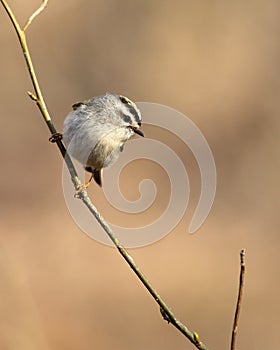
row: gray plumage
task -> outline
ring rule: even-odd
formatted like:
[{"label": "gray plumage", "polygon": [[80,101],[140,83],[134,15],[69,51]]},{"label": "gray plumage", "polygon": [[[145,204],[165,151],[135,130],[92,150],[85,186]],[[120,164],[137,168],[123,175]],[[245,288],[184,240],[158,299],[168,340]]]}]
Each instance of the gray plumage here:
[{"label": "gray plumage", "polygon": [[124,143],[135,133],[144,136],[139,129],[141,125],[141,113],[135,104],[127,98],[121,95],[108,93],[104,95],[95,97],[87,101],[74,104],[73,109],[65,119],[63,129],[63,138],[69,154],[78,160],[88,171],[92,173],[97,183],[101,186],[101,173],[103,168],[113,164],[117,159],[124,146]]}]

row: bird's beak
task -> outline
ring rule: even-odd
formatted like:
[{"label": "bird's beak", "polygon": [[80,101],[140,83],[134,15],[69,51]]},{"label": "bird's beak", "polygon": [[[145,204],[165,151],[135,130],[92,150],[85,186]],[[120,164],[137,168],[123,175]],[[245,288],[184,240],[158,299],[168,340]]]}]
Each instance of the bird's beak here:
[{"label": "bird's beak", "polygon": [[135,127],[131,127],[134,132],[140,136],[144,137],[144,135],[141,130]]}]

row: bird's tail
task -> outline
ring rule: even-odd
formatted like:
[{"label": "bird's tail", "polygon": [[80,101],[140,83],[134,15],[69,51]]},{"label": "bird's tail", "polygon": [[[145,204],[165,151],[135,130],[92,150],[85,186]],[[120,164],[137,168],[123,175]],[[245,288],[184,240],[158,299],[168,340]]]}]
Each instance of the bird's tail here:
[{"label": "bird's tail", "polygon": [[102,169],[94,169],[93,172],[93,177],[97,184],[101,187],[102,187]]}]

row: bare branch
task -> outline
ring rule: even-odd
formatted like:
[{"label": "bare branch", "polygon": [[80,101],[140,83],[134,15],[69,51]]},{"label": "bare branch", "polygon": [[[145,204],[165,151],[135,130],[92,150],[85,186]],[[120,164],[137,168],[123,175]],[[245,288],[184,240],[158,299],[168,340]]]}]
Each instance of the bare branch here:
[{"label": "bare branch", "polygon": [[232,330],[232,332],[231,345],[230,350],[235,350],[236,338],[238,328],[238,324],[241,308],[242,299],[244,286],[245,272],[245,251],[243,248],[240,253],[240,267],[239,288],[237,301],[234,319]]},{"label": "bare branch", "polygon": [[41,5],[30,17],[26,23],[23,28],[23,32],[25,32],[31,23],[45,8],[47,6],[48,0],[43,0],[42,4]]},{"label": "bare branch", "polygon": [[153,287],[140,269],[126,250],[115,236],[113,232],[105,220],[97,210],[92,203],[88,195],[86,190],[82,189],[84,190],[78,192],[78,195],[83,202],[99,223],[107,234],[125,260],[152,296],[156,302],[160,307],[160,311],[164,319],[171,323],[195,345],[197,349],[202,350],[207,350],[208,348],[201,342],[199,337],[197,333],[193,333],[182,323],[177,319],[170,309],[163,300]]},{"label": "bare branch", "polygon": [[207,350],[207,348],[201,341],[199,336],[196,332],[192,332],[182,323],[178,320],[160,296],[153,287],[128,253],[118,240],[105,220],[97,210],[91,201],[84,186],[82,185],[72,161],[67,152],[59,134],[56,130],[46,106],[35,72],[26,40],[25,31],[37,15],[43,11],[47,4],[48,0],[45,0],[39,9],[33,13],[22,30],[19,25],[12,11],[5,0],[0,0],[0,1],[8,14],[16,31],[28,69],[29,73],[35,92],[35,94],[28,92],[28,94],[33,101],[35,101],[53,137],[50,138],[50,141],[56,143],[65,161],[71,177],[72,182],[78,194],[78,198],[82,201],[98,222],[112,241],[122,256],[129,265],[133,271],[152,296],[160,308],[160,311],[164,319],[174,325],[181,333],[185,335],[192,344],[199,350]]}]

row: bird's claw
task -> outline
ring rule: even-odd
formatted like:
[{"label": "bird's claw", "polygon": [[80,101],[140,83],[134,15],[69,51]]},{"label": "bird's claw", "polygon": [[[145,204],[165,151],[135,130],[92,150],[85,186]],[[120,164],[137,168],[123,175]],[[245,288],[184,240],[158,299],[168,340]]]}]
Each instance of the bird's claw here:
[{"label": "bird's claw", "polygon": [[76,191],[74,195],[74,198],[80,198],[82,192],[86,190],[87,190],[87,189],[90,185],[92,178],[92,176],[91,176],[88,182],[79,186],[79,187]]}]

